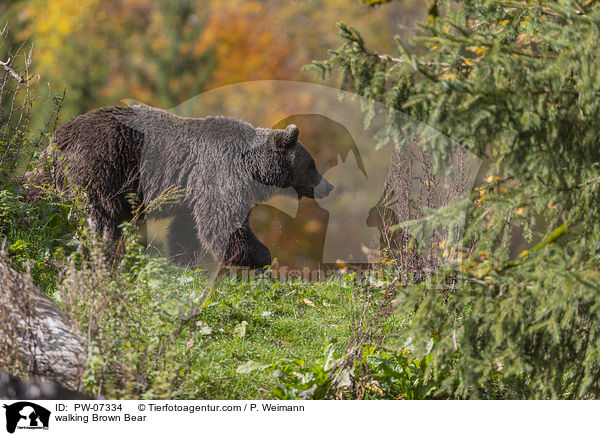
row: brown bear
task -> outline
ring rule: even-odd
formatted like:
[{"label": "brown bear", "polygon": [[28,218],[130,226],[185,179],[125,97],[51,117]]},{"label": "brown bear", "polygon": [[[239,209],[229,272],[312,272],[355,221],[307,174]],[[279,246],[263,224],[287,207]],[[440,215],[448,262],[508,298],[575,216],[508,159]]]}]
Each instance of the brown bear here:
[{"label": "brown bear", "polygon": [[173,217],[167,232],[167,250],[169,257],[180,263],[191,263],[201,249],[208,250],[216,260],[229,264],[259,268],[271,263],[270,252],[251,231],[248,220],[251,209],[281,191],[294,192],[298,197],[323,198],[334,188],[319,172],[311,155],[298,140],[299,129],[292,124],[281,130],[258,128],[239,120],[223,117],[191,118],[180,117],[159,109],[143,105],[101,108],[74,118],[55,133],[54,141],[60,157],[54,161],[53,178],[58,187],[64,189],[72,183],[83,187],[88,194],[92,216],[99,229],[114,238],[119,238],[119,224],[133,216],[126,196],[133,192],[147,205],[171,188],[181,188],[181,194],[177,199],[164,202],[152,217]]}]

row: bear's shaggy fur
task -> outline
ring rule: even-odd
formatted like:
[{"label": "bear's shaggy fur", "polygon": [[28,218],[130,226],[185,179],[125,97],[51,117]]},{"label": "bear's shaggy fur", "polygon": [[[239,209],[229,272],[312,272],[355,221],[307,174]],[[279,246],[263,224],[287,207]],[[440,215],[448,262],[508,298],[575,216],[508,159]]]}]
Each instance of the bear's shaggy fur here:
[{"label": "bear's shaggy fur", "polygon": [[173,217],[167,232],[167,249],[169,257],[181,263],[191,263],[202,248],[206,249],[218,260],[230,264],[258,268],[271,263],[269,250],[258,240],[249,227],[248,216],[252,207],[267,200],[279,190],[293,188],[299,196],[319,198],[327,195],[333,188],[318,171],[310,154],[298,140],[298,128],[293,124],[282,130],[256,128],[245,122],[225,117],[187,118],[176,116],[159,109],[140,106],[100,108],[75,118],[58,130],[54,137],[60,156],[55,162],[54,179],[58,187],[72,183],[82,186],[88,194],[92,215],[100,231],[108,232],[114,239],[119,236],[118,224],[131,218],[131,208],[125,196],[133,192],[147,205],[171,187],[182,188],[182,197],[162,205],[156,217]]}]

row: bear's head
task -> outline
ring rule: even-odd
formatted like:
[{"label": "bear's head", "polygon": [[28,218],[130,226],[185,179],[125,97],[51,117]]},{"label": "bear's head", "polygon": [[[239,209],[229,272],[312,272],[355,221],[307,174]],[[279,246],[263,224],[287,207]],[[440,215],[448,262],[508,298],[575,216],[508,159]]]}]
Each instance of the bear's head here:
[{"label": "bear's head", "polygon": [[313,158],[309,152],[298,139],[299,131],[297,125],[291,124],[282,130],[265,130],[263,136],[264,142],[259,146],[254,148],[246,157],[253,179],[268,186],[276,186],[280,188],[293,188],[297,193],[299,197],[318,198],[325,198],[334,188],[321,174],[317,169]]}]

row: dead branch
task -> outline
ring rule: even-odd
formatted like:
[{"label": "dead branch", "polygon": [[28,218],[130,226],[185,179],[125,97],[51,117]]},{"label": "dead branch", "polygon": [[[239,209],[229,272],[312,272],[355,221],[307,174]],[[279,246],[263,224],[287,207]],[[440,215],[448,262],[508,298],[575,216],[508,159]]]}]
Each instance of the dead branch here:
[{"label": "dead branch", "polygon": [[26,81],[23,76],[20,75],[9,66],[10,64],[11,59],[10,58],[5,62],[0,61],[0,64],[4,69],[6,71],[16,80],[20,83],[24,83]]}]

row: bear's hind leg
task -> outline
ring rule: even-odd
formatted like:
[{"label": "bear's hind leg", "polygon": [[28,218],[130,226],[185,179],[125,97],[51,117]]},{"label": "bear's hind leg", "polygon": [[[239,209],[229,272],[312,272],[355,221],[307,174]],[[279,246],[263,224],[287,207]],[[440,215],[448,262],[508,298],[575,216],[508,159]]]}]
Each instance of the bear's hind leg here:
[{"label": "bear's hind leg", "polygon": [[250,228],[248,220],[246,220],[243,226],[234,232],[229,239],[229,244],[224,257],[224,261],[228,264],[239,266],[246,266],[251,268],[258,269],[271,264],[271,256],[268,248],[258,240]]},{"label": "bear's hind leg", "polygon": [[195,223],[190,212],[180,210],[173,218],[168,227],[166,238],[166,247],[169,260],[181,265],[190,265],[195,263],[196,257],[201,249],[201,244],[197,237],[197,231],[195,227]]}]

